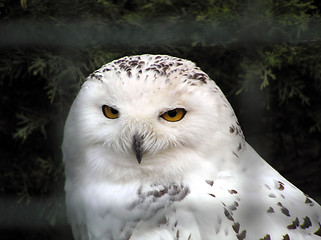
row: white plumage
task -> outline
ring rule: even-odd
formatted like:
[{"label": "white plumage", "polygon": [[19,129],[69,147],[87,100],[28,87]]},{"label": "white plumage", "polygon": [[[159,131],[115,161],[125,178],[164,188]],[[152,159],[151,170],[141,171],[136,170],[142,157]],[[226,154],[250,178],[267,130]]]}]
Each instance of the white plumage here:
[{"label": "white plumage", "polygon": [[67,212],[75,239],[108,240],[154,240],[159,239],[168,240],[261,239],[270,240],[289,239],[296,240],[321,239],[321,209],[319,205],[286,180],[260,157],[246,142],[233,110],[218,86],[203,72],[190,61],[164,55],[141,55],[119,59],[105,65],[90,75],[82,87],[71,108],[65,127],[63,150],[66,174],[66,194]]}]

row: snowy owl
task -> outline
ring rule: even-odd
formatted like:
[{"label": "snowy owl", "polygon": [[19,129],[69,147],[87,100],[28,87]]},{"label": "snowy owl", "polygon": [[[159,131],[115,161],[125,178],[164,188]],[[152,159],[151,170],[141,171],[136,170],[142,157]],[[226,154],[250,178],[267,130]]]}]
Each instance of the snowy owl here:
[{"label": "snowy owl", "polygon": [[321,239],[321,206],[294,186],[263,160],[246,142],[239,124],[232,108],[219,88],[212,79],[191,61],[164,55],[150,55],[146,54],[121,58],[104,65],[89,76],[72,105],[65,127],[63,149],[66,179],[65,185],[67,213],[74,237],[78,240],[212,240],[216,239],[251,240],[298,240]]}]

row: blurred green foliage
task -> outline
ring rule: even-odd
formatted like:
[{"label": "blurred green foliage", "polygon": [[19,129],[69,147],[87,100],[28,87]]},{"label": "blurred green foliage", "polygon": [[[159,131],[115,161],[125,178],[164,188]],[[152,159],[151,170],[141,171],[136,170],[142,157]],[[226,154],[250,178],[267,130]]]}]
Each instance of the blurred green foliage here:
[{"label": "blurred green foliage", "polygon": [[[201,1],[181,0],[55,0],[0,0],[0,199],[7,199],[11,201],[0,201],[0,210],[7,213],[0,217],[0,229],[8,231],[21,228],[28,233],[18,236],[27,239],[58,239],[55,228],[65,220],[63,200],[63,168],[60,148],[64,122],[73,99],[88,75],[105,63],[121,56],[146,53],[162,53],[193,60],[218,83],[233,105],[250,143],[257,148],[264,158],[301,189],[314,196],[321,196],[320,174],[321,92],[321,4],[316,0],[205,0]],[[30,219],[17,221],[27,209],[37,209],[31,213],[34,223],[40,223],[42,231],[21,227],[16,224],[25,224]],[[40,207],[33,207],[40,200]]]}]

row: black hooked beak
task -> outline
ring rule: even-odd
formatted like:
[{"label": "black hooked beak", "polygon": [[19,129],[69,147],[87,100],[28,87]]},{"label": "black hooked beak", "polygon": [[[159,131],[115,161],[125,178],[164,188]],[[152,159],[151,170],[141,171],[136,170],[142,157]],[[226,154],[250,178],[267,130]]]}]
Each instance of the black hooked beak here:
[{"label": "black hooked beak", "polygon": [[135,152],[136,158],[139,164],[141,163],[143,152],[142,145],[143,141],[143,137],[141,135],[135,134],[133,138],[133,149]]}]

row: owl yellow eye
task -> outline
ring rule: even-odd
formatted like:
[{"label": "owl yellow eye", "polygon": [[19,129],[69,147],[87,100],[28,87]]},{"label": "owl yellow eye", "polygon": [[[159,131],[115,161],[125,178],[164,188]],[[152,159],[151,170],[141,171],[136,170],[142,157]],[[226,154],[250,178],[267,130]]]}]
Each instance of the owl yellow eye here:
[{"label": "owl yellow eye", "polygon": [[171,122],[175,122],[180,120],[185,116],[186,110],[182,108],[177,108],[172,110],[171,110],[161,115],[162,118],[166,120]]},{"label": "owl yellow eye", "polygon": [[104,116],[110,119],[115,119],[119,117],[119,111],[113,108],[106,105],[104,105],[103,104],[102,109]]}]

